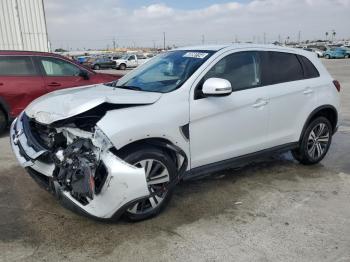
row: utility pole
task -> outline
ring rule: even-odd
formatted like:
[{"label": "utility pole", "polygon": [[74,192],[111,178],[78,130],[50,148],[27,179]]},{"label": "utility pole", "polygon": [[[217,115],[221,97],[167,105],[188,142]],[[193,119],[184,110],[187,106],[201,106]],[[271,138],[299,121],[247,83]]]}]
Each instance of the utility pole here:
[{"label": "utility pole", "polygon": [[117,50],[116,49],[116,41],[114,36],[113,41],[113,51]]},{"label": "utility pole", "polygon": [[298,42],[300,45],[301,41],[301,31],[299,31],[298,34]]},{"label": "utility pole", "polygon": [[266,44],[266,33],[264,32],[263,36],[264,40],[264,44]]},{"label": "utility pole", "polygon": [[204,45],[205,41],[205,37],[203,33],[202,38],[202,45]]},{"label": "utility pole", "polygon": [[281,45],[281,35],[279,33],[278,37],[278,41]]},{"label": "utility pole", "polygon": [[164,51],[166,48],[166,35],[164,31],[163,33],[163,45]]}]

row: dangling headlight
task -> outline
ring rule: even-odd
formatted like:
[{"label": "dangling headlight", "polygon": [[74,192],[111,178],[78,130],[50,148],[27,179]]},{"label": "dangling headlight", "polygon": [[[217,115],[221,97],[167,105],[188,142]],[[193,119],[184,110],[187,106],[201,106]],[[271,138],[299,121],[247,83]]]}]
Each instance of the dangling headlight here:
[{"label": "dangling headlight", "polygon": [[97,147],[103,150],[106,150],[112,147],[113,145],[109,139],[103,132],[101,129],[96,126],[95,128],[95,132],[93,138],[93,144]]}]

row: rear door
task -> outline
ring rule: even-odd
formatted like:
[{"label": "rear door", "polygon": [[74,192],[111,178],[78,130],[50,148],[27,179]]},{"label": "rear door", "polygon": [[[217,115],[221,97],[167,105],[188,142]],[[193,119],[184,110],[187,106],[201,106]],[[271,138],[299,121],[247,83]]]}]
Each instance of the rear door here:
[{"label": "rear door", "polygon": [[45,88],[43,79],[40,75],[33,62],[33,59],[29,56],[0,56],[0,98],[5,101],[10,111],[9,113],[11,117],[15,117],[33,100],[48,92]]},{"label": "rear door", "polygon": [[79,75],[82,69],[72,63],[59,58],[51,57],[37,57],[36,59],[39,67],[43,75],[44,80],[46,88],[50,91],[54,91],[57,90],[71,87],[75,87],[84,85],[88,85],[90,84],[89,80],[85,80],[84,78]]},{"label": "rear door", "polygon": [[316,105],[316,96],[314,83],[312,79],[306,79],[301,59],[298,55],[291,53],[268,51],[270,52],[262,52],[262,63],[263,81],[266,86],[266,89],[269,95],[269,123],[268,136],[267,140],[269,147],[274,147],[298,141],[301,130],[307,118]]}]

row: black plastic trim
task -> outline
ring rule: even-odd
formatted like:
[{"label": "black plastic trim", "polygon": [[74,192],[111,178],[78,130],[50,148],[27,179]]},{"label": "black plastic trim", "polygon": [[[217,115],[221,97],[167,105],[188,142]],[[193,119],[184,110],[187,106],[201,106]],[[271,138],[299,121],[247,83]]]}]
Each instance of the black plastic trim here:
[{"label": "black plastic trim", "polygon": [[299,140],[301,140],[302,137],[306,129],[308,124],[312,118],[313,117],[319,112],[322,110],[327,109],[331,109],[335,112],[336,116],[336,120],[335,127],[333,131],[333,135],[334,134],[336,133],[338,128],[337,129],[338,117],[338,112],[336,108],[334,106],[330,105],[325,105],[321,106],[312,111],[308,118],[307,119],[303,127]]},{"label": "black plastic trim", "polygon": [[206,165],[195,168],[185,172],[184,179],[187,180],[197,178],[212,173],[226,169],[231,168],[239,167],[248,163],[254,162],[256,159],[268,156],[274,153],[280,153],[288,151],[294,149],[298,147],[298,142],[289,143],[284,145],[278,146],[253,153],[221,161]]},{"label": "black plastic trim", "polygon": [[189,123],[185,125],[180,127],[180,129],[184,137],[188,140],[190,140],[190,134],[189,127]]}]

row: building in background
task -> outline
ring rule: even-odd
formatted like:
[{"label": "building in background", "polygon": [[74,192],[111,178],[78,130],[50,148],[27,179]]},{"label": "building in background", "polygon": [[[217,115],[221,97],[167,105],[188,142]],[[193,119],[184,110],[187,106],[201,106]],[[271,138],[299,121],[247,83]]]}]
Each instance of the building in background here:
[{"label": "building in background", "polygon": [[41,51],[50,52],[50,45],[48,39],[47,29],[45,15],[44,5],[43,0],[0,0],[0,50],[20,50]]}]

